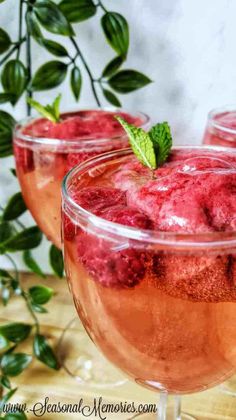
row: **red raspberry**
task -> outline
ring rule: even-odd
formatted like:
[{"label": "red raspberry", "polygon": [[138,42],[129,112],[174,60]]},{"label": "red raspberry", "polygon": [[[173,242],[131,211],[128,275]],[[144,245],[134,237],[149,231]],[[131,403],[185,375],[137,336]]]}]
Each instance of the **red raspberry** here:
[{"label": "red raspberry", "polygon": [[112,206],[119,205],[126,205],[126,194],[118,189],[106,187],[88,187],[82,189],[79,191],[75,191],[72,196],[76,203],[85,209],[90,211],[92,213],[96,214],[101,211]]},{"label": "red raspberry", "polygon": [[[92,187],[82,188],[80,191],[75,191],[72,195],[76,203],[85,209],[90,211],[95,214],[97,214],[106,208],[112,205],[121,204],[125,204],[126,200],[125,193],[117,189],[110,188]],[[64,220],[64,238],[67,240],[72,241],[76,233],[76,228],[74,224],[70,221],[69,217],[64,214],[63,218]]]},{"label": "red raspberry", "polygon": [[[93,278],[104,286],[108,287],[125,288],[131,288],[138,284],[145,276],[147,264],[151,257],[145,250],[132,248],[132,245],[125,241],[119,243],[103,239],[84,232],[78,237],[78,254],[80,262],[85,266],[89,273]],[[101,213],[102,217],[108,220],[129,226],[143,228],[151,228],[152,224],[148,217],[134,209],[123,206],[117,206],[105,210]]]}]

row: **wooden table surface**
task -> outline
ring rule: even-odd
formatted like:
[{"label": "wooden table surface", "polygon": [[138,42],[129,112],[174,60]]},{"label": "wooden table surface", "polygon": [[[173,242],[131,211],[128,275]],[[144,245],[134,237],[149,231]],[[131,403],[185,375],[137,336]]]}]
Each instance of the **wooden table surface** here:
[{"label": "wooden table surface", "polygon": [[[61,403],[76,404],[82,397],[85,404],[93,404],[93,398],[103,396],[103,402],[106,403],[125,401],[133,401],[136,403],[155,403],[159,400],[156,394],[128,381],[127,383],[119,387],[104,389],[99,389],[86,385],[81,385],[63,370],[57,371],[50,370],[39,362],[35,360],[26,371],[18,377],[13,379],[13,383],[20,387],[12,401],[17,402],[26,402],[28,407],[31,407],[38,402],[43,402],[46,396],[50,398],[50,403],[60,402]],[[42,327],[42,333],[45,334],[53,345],[57,345],[64,328],[75,315],[75,312],[65,279],[59,280],[50,276],[41,282],[45,285],[53,287],[57,294],[47,306],[49,314],[39,314]],[[231,420],[236,419],[236,398],[223,393],[219,386],[214,389],[193,395],[183,397],[182,401],[182,410],[187,413],[192,415],[198,420]],[[7,307],[1,310],[0,323],[5,323],[11,321],[21,321],[25,322],[29,321],[28,315],[23,305],[22,299],[14,298]],[[42,418],[45,420],[55,419],[62,420],[79,419],[83,420],[86,418],[78,414],[57,414],[53,413],[51,414],[45,414]],[[38,279],[31,275],[27,274],[22,275],[22,282],[27,286],[39,283]],[[119,413],[121,414],[107,415],[107,420],[126,420],[130,418],[130,415]],[[30,342],[24,342],[22,351],[30,352]],[[38,418],[32,414],[28,414],[29,420]],[[99,419],[99,416],[91,415],[88,419]]]}]

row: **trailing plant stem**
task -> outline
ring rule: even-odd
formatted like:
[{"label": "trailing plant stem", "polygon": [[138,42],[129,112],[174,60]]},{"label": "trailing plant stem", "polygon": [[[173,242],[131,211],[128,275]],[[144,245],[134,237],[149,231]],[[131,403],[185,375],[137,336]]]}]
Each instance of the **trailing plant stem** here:
[{"label": "trailing plant stem", "polygon": [[23,289],[21,286],[20,282],[20,278],[19,274],[18,269],[15,262],[12,257],[8,254],[5,254],[6,258],[10,261],[13,267],[15,272],[15,276],[17,283],[19,283],[20,288],[21,292],[21,296],[22,296],[26,304],[28,310],[30,314],[34,321],[35,329],[36,327],[36,332],[39,333],[39,322],[32,308],[31,307],[28,295],[27,294]]},{"label": "trailing plant stem", "polygon": [[[32,66],[31,47],[31,37],[27,27],[26,40],[26,58],[28,77],[28,81],[31,81],[32,77]],[[31,114],[31,106],[26,99],[27,116],[30,116]],[[26,97],[28,98],[32,98],[32,91],[27,87]],[[27,9],[26,16],[28,11]]]},{"label": "trailing plant stem", "polygon": [[17,60],[19,59],[21,46],[20,40],[22,39],[22,25],[23,9],[23,0],[20,0],[19,11],[19,28],[18,45],[17,56]]},{"label": "trailing plant stem", "polygon": [[95,99],[98,106],[101,107],[101,104],[96,91],[95,86],[95,81],[90,70],[86,61],[77,43],[73,37],[70,37],[71,41],[75,48],[79,57],[80,57],[83,64],[86,70],[90,80],[91,86],[93,93]]}]

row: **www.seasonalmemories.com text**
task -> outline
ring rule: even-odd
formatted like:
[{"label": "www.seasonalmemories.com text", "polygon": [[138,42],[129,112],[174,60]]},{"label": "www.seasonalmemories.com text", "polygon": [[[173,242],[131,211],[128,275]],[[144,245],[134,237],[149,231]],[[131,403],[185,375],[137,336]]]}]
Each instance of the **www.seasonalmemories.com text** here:
[{"label": "www.seasonalmemories.com text", "polygon": [[93,402],[90,405],[86,404],[82,398],[76,403],[72,404],[62,403],[59,401],[56,403],[50,403],[49,397],[45,397],[44,401],[37,402],[31,407],[27,406],[27,404],[9,403],[5,404],[2,408],[2,412],[5,414],[18,412],[31,413],[36,417],[42,417],[51,414],[79,413],[86,418],[92,417],[92,416],[101,420],[109,420],[108,414],[109,415],[120,413],[134,414],[153,413],[157,413],[157,405],[148,403],[144,404],[136,404],[132,402],[104,403],[102,397],[94,398]]}]

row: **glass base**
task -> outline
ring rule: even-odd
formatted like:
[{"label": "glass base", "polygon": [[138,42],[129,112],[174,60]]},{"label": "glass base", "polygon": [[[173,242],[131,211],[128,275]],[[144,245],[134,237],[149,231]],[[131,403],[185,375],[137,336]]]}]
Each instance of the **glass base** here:
[{"label": "glass base", "polygon": [[117,369],[106,360],[98,350],[87,334],[78,318],[74,318],[64,329],[59,341],[57,349],[57,355],[61,365],[69,375],[81,384],[85,384],[88,386],[99,388],[99,389],[120,386],[127,382],[127,380],[118,369]]},{"label": "glass base", "polygon": [[232,396],[236,397],[236,375],[235,375],[229,379],[222,384],[220,386],[221,392],[225,393]]}]

